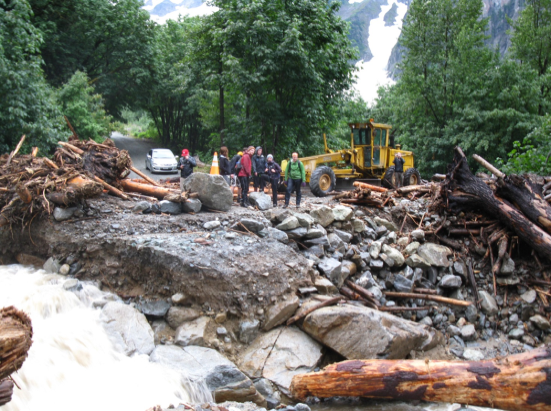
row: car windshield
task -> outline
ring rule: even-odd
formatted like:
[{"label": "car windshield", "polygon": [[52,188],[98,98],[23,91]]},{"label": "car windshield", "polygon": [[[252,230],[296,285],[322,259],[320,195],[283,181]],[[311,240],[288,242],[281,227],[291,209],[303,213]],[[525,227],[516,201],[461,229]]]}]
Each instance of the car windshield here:
[{"label": "car windshield", "polygon": [[153,151],[153,158],[170,158],[174,159],[174,157],[173,153],[169,150],[155,150],[157,151]]}]

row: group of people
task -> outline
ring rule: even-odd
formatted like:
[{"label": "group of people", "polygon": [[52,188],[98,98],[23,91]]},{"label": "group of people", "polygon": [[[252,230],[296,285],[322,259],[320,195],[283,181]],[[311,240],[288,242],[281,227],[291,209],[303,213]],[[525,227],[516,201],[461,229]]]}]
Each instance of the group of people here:
[{"label": "group of people", "polygon": [[[263,191],[267,185],[271,185],[273,206],[277,207],[278,188],[282,169],[271,154],[264,158],[261,147],[250,146],[245,148],[230,159],[227,147],[220,147],[219,172],[230,186],[234,184],[238,186],[238,202],[243,207],[251,207],[248,196],[251,178],[253,182],[254,191]],[[292,192],[296,192],[296,207],[300,208],[301,196],[301,187],[306,181],[304,165],[298,159],[298,153],[293,153],[292,158],[285,169],[285,180],[287,184],[284,208],[288,208]],[[183,191],[183,181],[193,173],[193,168],[197,166],[195,159],[189,155],[189,151],[184,149],[177,168],[181,171],[181,187]]]}]

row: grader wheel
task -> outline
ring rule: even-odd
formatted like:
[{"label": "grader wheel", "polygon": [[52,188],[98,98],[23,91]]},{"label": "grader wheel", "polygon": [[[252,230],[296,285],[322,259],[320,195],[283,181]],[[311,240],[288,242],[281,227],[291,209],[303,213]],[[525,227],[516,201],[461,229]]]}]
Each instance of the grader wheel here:
[{"label": "grader wheel", "polygon": [[324,197],[330,192],[334,190],[336,185],[336,178],[334,173],[331,168],[326,166],[322,166],[315,169],[311,176],[309,185],[312,193],[316,196],[320,197]]}]

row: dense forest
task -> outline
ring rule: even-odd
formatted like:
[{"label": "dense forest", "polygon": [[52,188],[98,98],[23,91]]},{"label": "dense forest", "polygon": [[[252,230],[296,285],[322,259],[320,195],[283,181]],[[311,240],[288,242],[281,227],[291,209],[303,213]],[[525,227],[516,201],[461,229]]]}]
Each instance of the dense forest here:
[{"label": "dense forest", "polygon": [[327,133],[332,147],[346,147],[349,138],[347,122],[371,119],[393,125],[396,141],[415,152],[417,166],[426,178],[430,172],[443,172],[455,145],[460,144],[468,154],[475,152],[500,165],[506,171],[533,171],[551,174],[551,118],[549,113],[551,102],[551,0],[526,0],[526,7],[515,22],[509,20],[511,44],[506,56],[487,46],[488,20],[482,18],[482,0],[412,0],[404,25],[400,43],[405,53],[399,67],[400,77],[394,85],[379,89],[379,98],[369,106],[353,92],[354,64],[362,52],[349,39],[350,25],[337,15],[341,1],[313,0],[211,0],[218,11],[204,17],[185,17],[159,25],[151,21],[140,0],[0,0],[0,153],[13,148],[23,133],[27,135],[25,151],[36,145],[46,154],[70,135],[65,116],[81,138],[100,139],[133,118],[145,123],[145,135],[159,139],[159,144],[171,148],[187,147],[195,154],[207,154],[225,144],[233,152],[248,144],[261,145],[281,160],[297,149],[302,157],[322,151],[321,133]]}]

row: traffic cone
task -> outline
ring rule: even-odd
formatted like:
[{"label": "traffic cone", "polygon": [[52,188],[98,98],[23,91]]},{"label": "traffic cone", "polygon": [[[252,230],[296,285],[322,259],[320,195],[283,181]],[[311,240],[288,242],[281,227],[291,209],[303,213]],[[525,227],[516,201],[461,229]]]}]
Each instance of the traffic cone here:
[{"label": "traffic cone", "polygon": [[210,170],[210,174],[212,175],[216,175],[220,174],[219,171],[219,167],[217,153],[216,151],[214,154],[212,165]]}]

